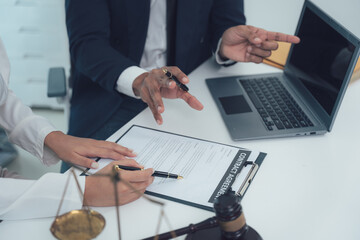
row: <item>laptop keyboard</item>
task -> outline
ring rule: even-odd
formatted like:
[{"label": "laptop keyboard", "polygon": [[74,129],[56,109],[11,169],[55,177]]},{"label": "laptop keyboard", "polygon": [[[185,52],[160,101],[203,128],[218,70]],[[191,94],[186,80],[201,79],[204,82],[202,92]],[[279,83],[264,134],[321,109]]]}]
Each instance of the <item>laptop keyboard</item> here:
[{"label": "laptop keyboard", "polygon": [[254,105],[259,113],[268,130],[271,131],[275,129],[279,130],[315,126],[302,110],[289,93],[278,79],[274,77],[269,78],[256,79],[242,80],[244,79],[239,80]]}]

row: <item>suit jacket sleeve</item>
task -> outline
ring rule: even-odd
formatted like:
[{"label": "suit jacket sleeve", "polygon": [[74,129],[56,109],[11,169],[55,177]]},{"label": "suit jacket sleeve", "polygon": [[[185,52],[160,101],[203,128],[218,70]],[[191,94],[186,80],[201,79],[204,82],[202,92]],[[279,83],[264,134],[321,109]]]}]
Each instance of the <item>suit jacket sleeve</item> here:
[{"label": "suit jacket sleeve", "polygon": [[66,20],[69,39],[71,60],[79,72],[90,78],[92,81],[96,82],[109,91],[115,91],[116,82],[122,72],[129,67],[137,64],[123,55],[111,46],[110,41],[110,10],[108,5],[108,1],[102,0],[66,0]]},{"label": "suit jacket sleeve", "polygon": [[215,0],[212,7],[210,20],[210,24],[211,40],[212,38],[211,45],[212,51],[215,52],[217,48],[218,41],[226,30],[231,27],[239,25],[245,25],[246,19],[244,13],[244,4],[243,0]]}]

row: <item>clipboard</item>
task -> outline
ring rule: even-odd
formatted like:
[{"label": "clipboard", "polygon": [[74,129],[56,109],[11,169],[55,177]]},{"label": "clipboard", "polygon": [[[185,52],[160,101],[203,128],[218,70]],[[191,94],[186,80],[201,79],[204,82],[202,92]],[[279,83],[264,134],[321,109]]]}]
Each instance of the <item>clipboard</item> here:
[{"label": "clipboard", "polygon": [[[125,133],[118,138],[116,142],[132,149],[138,154],[137,161],[146,167],[152,167],[157,170],[175,173],[184,176],[185,180],[172,180],[156,178],[153,184],[149,186],[145,193],[149,195],[177,202],[210,211],[213,211],[213,203],[216,198],[224,193],[231,187],[236,193],[242,199],[257,173],[262,163],[266,156],[266,153],[260,152],[220,143],[196,138],[172,133],[136,125],[132,125]],[[106,159],[97,159],[101,168],[107,165],[112,160]],[[86,172],[94,173],[99,170],[87,169]],[[204,178],[198,176],[205,173]],[[163,163],[158,159],[163,157]]]},{"label": "clipboard", "polygon": [[[245,178],[242,182],[241,185],[236,192],[236,195],[240,196],[242,198],[245,194],[246,191],[250,185],[254,178],[260,166],[258,162],[260,161],[250,162],[244,163],[252,166],[251,167],[250,171],[247,174]],[[262,160],[264,159],[263,157]],[[245,166],[246,168],[246,165]]]},{"label": "clipboard", "polygon": [[[256,175],[261,164],[266,156],[266,153],[261,153],[255,162],[249,162],[249,163],[252,167],[251,166],[251,171],[246,174],[246,178],[241,181],[241,185],[239,188],[235,189],[234,190],[233,185],[230,186],[237,196],[239,196],[241,200],[242,200],[251,183],[252,183]],[[184,200],[180,198],[176,198],[163,194],[150,191],[145,191],[145,194],[149,194],[148,195],[157,197],[172,201],[191,206],[195,207],[209,211],[214,212],[214,211],[213,207],[206,206],[192,202]],[[225,189],[224,192],[226,192]],[[210,202],[213,203],[213,201]]]}]

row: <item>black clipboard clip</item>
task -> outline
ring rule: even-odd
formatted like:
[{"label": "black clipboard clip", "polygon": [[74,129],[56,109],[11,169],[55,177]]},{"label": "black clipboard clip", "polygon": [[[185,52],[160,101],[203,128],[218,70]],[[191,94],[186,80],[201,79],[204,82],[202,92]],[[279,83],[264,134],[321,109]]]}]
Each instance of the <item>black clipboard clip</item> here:
[{"label": "black clipboard clip", "polygon": [[244,167],[247,167],[248,165],[252,165],[251,168],[247,174],[247,175],[236,193],[237,196],[243,197],[246,191],[251,183],[257,172],[259,168],[259,166],[257,163],[249,161],[247,161]]}]

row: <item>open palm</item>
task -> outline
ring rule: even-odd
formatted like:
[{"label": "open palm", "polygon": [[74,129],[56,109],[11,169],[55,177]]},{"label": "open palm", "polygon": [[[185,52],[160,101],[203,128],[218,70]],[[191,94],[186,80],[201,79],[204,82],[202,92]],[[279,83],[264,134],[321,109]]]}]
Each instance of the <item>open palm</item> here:
[{"label": "open palm", "polygon": [[163,98],[174,99],[179,98],[184,100],[188,105],[194,109],[198,110],[202,110],[203,109],[203,105],[199,102],[197,98],[189,93],[184,91],[177,87],[173,88],[161,88],[160,93],[161,91],[161,95]]}]

